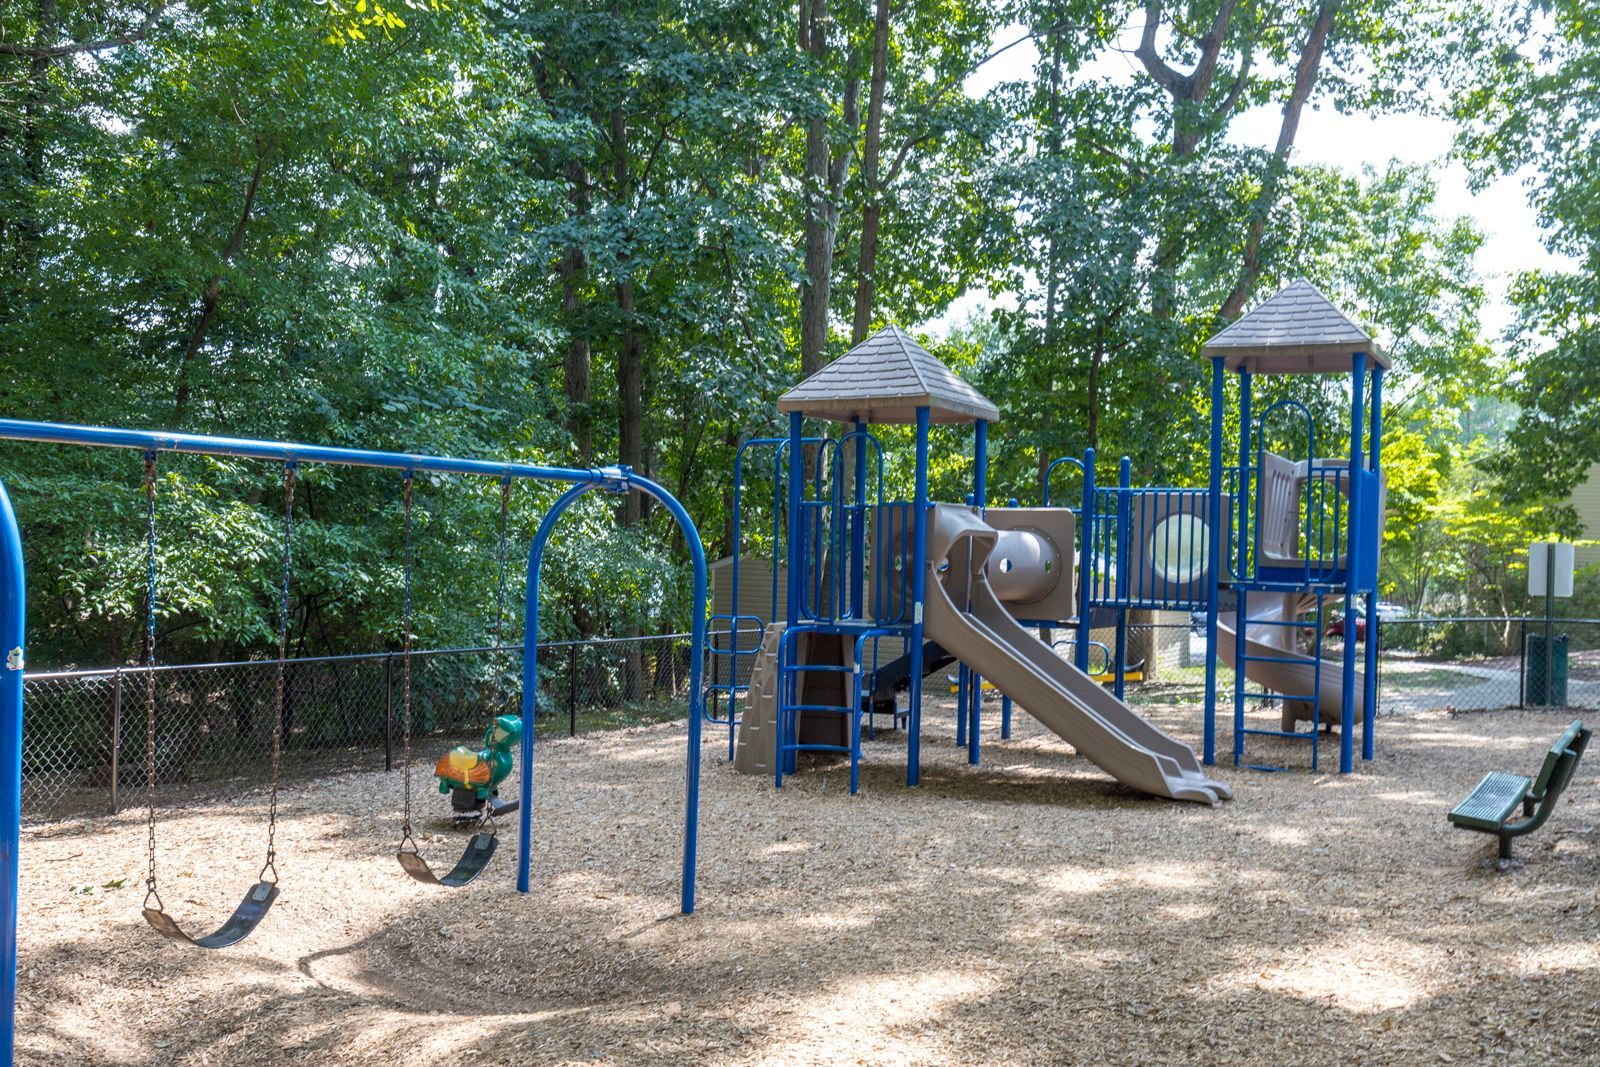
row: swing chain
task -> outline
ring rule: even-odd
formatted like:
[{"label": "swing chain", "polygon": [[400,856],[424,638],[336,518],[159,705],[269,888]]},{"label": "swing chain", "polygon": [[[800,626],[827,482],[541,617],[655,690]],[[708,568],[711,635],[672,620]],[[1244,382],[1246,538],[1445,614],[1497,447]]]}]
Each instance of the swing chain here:
[{"label": "swing chain", "polygon": [[280,787],[283,726],[287,699],[287,662],[292,562],[293,511],[295,495],[297,464],[292,460],[285,464],[283,482],[285,495],[278,637],[278,662],[271,762],[271,784],[266,857],[257,881],[266,881],[270,871],[272,884],[277,884],[279,876],[275,866],[275,836]]},{"label": "swing chain", "polygon": [[412,699],[411,676],[412,622],[413,519],[413,471],[407,470],[404,475],[403,492],[404,536],[402,638],[402,704],[404,801],[402,834],[398,850],[415,853],[419,850],[413,835],[412,818]]},{"label": "swing chain", "polygon": [[494,704],[497,716],[503,711],[505,695],[503,663],[504,628],[506,612],[506,580],[509,508],[512,480],[508,477],[502,477],[499,519],[499,535],[497,545],[497,577],[496,614],[494,630],[495,658],[495,681]]},{"label": "swing chain", "polygon": [[[505,684],[504,627],[506,612],[506,580],[509,508],[512,484],[510,475],[501,478],[501,488],[497,550],[497,583],[493,662],[493,707],[496,720],[505,710]],[[495,797],[491,795],[484,799],[477,832],[486,832],[492,836],[497,832],[494,816]]]},{"label": "swing chain", "polygon": [[146,499],[146,559],[147,567],[145,627],[146,739],[147,874],[145,881],[147,892],[143,906],[148,910],[153,902],[155,911],[164,911],[157,887],[157,855],[155,798],[156,776],[156,716],[155,693],[156,589],[156,451],[150,450],[144,454],[144,488]]}]

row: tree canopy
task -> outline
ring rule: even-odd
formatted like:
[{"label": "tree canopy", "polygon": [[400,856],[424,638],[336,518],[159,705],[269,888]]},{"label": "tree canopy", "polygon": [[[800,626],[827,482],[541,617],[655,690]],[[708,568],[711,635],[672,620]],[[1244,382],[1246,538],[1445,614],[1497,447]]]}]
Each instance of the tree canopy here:
[{"label": "tree canopy", "polygon": [[[1088,447],[1132,458],[1139,479],[1197,484],[1206,466],[1204,338],[1283,282],[1304,274],[1383,336],[1393,352],[1390,587],[1411,600],[1488,588],[1449,547],[1491,515],[1515,524],[1482,537],[1502,550],[1535,527],[1571,530],[1556,504],[1600,457],[1599,7],[1534,0],[1475,13],[1418,0],[1086,3],[997,0],[803,0],[789,9],[732,0],[578,0],[525,8],[486,1],[0,0],[0,412],[10,416],[581,465],[631,463],[684,499],[715,556],[727,551],[732,458],[742,440],[774,431],[776,395],[886,322],[923,329],[980,291],[997,305],[926,340],[1003,408],[990,443],[992,496],[1037,500],[1048,462]],[[25,523],[36,662],[106,662],[139,654],[145,507],[138,456],[5,443],[0,468]],[[259,653],[273,634],[282,473],[262,464],[166,456],[158,472],[161,638],[173,657]],[[1485,336],[1479,230],[1440,211],[1435,171],[1401,162],[1342,170],[1296,160],[1300,121],[1314,107],[1364,114],[1412,110],[1455,124],[1458,154],[1480,178],[1524,173],[1557,264],[1515,279],[1513,336]],[[347,652],[390,645],[399,635],[399,478],[371,471],[310,468],[299,475],[295,649]],[[636,498],[587,501],[550,561],[550,632],[566,636],[677,628],[687,620],[683,546],[669,519]],[[498,485],[441,477],[417,486],[420,641],[481,641],[491,632],[498,579]],[[511,559],[519,558],[553,489],[517,486],[511,505]],[[965,437],[951,433],[933,473],[937,495],[966,492]],[[1342,381],[1275,381],[1336,426]],[[1249,146],[1234,134],[1241,116],[1266,108],[1276,116],[1274,142]],[[981,77],[1026,52],[1038,61],[997,81]],[[908,457],[890,455],[891,489],[909,480]]]}]

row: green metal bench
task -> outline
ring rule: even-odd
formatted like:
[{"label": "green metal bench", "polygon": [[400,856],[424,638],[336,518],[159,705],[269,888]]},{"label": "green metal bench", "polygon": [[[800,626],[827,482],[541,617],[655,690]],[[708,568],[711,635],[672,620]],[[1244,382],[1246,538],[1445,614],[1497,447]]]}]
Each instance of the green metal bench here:
[{"label": "green metal bench", "polygon": [[[1502,865],[1509,861],[1513,838],[1535,831],[1544,824],[1574,774],[1592,732],[1580,720],[1572,722],[1547,752],[1538,776],[1534,779],[1498,771],[1487,774],[1469,796],[1448,813],[1448,821],[1457,827],[1497,835],[1499,843],[1498,855]],[[1522,819],[1511,821],[1520,805]]]}]

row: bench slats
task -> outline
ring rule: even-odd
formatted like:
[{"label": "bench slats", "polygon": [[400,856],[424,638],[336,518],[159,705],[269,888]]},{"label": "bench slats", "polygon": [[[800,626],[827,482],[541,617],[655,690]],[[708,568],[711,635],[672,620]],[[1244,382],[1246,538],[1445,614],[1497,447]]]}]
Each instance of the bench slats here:
[{"label": "bench slats", "polygon": [[1559,739],[1548,750],[1544,762],[1531,790],[1536,797],[1542,797],[1548,787],[1561,758],[1576,742],[1583,731],[1583,724],[1580,719],[1570,724]]},{"label": "bench slats", "polygon": [[1531,781],[1528,777],[1501,772],[1490,772],[1480,782],[1470,795],[1449,812],[1448,819],[1454,825],[1496,831],[1516,809],[1530,789]]}]

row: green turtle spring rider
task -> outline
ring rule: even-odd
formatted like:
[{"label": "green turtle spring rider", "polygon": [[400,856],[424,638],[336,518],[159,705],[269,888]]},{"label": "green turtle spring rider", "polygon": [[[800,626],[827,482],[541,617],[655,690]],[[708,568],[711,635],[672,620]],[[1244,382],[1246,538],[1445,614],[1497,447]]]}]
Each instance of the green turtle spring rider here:
[{"label": "green turtle spring rider", "polygon": [[503,715],[496,718],[484,735],[484,748],[477,751],[463,744],[452,748],[437,761],[434,771],[440,794],[450,794],[452,810],[457,821],[478,820],[486,804],[490,806],[490,815],[497,816],[515,811],[519,805],[516,800],[503,805],[498,804],[498,787],[514,766],[514,751],[520,743],[522,722],[518,715]]}]

